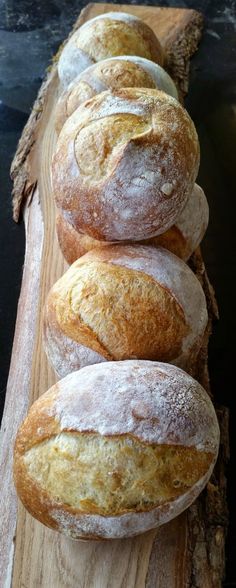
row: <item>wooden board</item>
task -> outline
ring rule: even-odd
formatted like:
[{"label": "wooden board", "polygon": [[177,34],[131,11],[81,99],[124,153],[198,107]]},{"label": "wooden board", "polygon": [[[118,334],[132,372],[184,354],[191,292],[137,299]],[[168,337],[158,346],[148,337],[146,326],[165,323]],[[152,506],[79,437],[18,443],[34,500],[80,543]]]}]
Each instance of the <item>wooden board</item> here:
[{"label": "wooden board", "polygon": [[[55,376],[46,359],[42,346],[42,312],[45,298],[50,287],[65,272],[66,266],[59,249],[55,233],[55,209],[52,197],[50,174],[50,162],[56,142],[53,120],[53,111],[58,95],[58,77],[55,63],[41,89],[19,144],[18,150],[12,166],[12,177],[14,181],[14,217],[16,221],[23,203],[26,234],[26,250],[21,292],[19,301],[14,341],[1,434],[0,478],[1,482],[0,504],[1,508],[0,551],[0,586],[18,588],[61,588],[66,586],[75,588],[184,588],[220,588],[224,565],[224,543],[227,518],[225,499],[224,461],[227,456],[227,413],[222,409],[218,410],[222,426],[221,454],[215,473],[202,496],[189,510],[167,525],[133,539],[106,543],[98,542],[74,542],[46,528],[31,517],[17,501],[12,479],[12,450],[17,429],[31,403],[55,382]],[[192,10],[104,4],[92,4],[87,6],[76,23],[76,27],[95,15],[111,10],[123,10],[139,16],[152,27],[165,47],[167,57],[166,67],[176,81],[182,98],[188,89],[189,58],[196,49],[201,34],[202,16]],[[212,290],[206,275],[200,252],[192,257],[191,264],[203,284],[207,298],[211,317],[217,313]],[[206,359],[209,331],[198,364],[198,379],[209,389]]]}]

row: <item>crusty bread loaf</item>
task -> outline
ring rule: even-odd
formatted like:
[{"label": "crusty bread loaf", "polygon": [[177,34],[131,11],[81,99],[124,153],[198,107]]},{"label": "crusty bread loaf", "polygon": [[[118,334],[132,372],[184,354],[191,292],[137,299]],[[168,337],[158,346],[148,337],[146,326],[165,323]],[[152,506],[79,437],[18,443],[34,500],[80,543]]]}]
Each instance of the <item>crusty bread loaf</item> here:
[{"label": "crusty bread loaf", "polygon": [[120,57],[112,58],[101,61],[91,66],[76,77],[64,91],[59,98],[55,111],[55,126],[58,133],[69,116],[85,101],[102,92],[109,89],[115,91],[125,87],[137,87],[156,88],[178,99],[178,93],[175,84],[165,70],[157,64],[144,58],[135,56],[122,56]]},{"label": "crusty bread loaf", "polygon": [[76,76],[94,63],[101,61],[110,57],[124,55],[136,55],[150,60],[162,65],[163,63],[163,50],[157,38],[151,28],[140,19],[127,13],[117,12],[110,12],[92,19],[87,22],[77,30],[75,32],[63,49],[58,62],[58,73],[60,81],[65,88]]},{"label": "crusty bread loaf", "polygon": [[57,374],[61,377],[84,366],[108,360],[141,359],[149,359],[174,363],[190,371],[200,347],[207,322],[207,313],[205,297],[199,281],[184,262],[165,249],[140,246],[125,246],[113,245],[105,248],[94,249],[76,261],[62,277],[58,280],[49,293],[45,309],[44,328],[44,339],[46,352]]},{"label": "crusty bread loaf", "polygon": [[[148,245],[155,247],[161,246],[167,249],[185,261],[187,261],[200,243],[205,233],[208,224],[209,210],[207,200],[201,187],[196,184],[184,208],[175,222],[174,226],[164,233],[155,237],[139,242],[139,244]],[[82,255],[95,248],[103,246],[108,247],[110,246],[109,242],[103,241],[99,241],[77,231],[73,227],[63,216],[63,214],[58,213],[56,221],[57,234],[60,247],[65,258],[70,265]]]},{"label": "crusty bread loaf", "polygon": [[76,229],[98,240],[116,241],[127,240],[142,240],[162,233],[173,225],[193,189],[199,165],[199,145],[196,130],[188,114],[178,101],[166,94],[157,90],[138,88],[125,88],[115,92],[106,91],[86,102],[71,115],[64,125],[59,137],[52,165],[52,178],[54,194],[58,208],[63,211],[64,216]]},{"label": "crusty bread loaf", "polygon": [[192,503],[209,479],[217,456],[219,441],[219,429],[214,409],[210,399],[200,384],[181,370],[170,365],[145,361],[126,361],[90,366],[68,376],[59,382],[35,402],[20,429],[16,440],[14,460],[14,476],[18,495],[31,514],[46,525],[75,539],[106,539],[128,537],[144,532],[175,517]]}]

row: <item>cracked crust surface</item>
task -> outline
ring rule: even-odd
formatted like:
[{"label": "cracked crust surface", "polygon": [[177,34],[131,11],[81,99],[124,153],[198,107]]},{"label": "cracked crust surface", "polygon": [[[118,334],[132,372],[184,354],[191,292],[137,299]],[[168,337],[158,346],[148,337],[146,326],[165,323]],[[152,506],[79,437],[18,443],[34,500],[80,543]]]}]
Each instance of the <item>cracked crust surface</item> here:
[{"label": "cracked crust surface", "polygon": [[181,370],[170,365],[143,361],[130,361],[111,363],[85,368],[68,376],[55,385],[33,405],[18,434],[15,449],[15,479],[19,495],[28,510],[42,522],[75,538],[95,536],[104,538],[130,536],[162,523],[177,515],[193,501],[209,477],[217,455],[219,439],[218,425],[213,406],[207,394],[197,382]]}]

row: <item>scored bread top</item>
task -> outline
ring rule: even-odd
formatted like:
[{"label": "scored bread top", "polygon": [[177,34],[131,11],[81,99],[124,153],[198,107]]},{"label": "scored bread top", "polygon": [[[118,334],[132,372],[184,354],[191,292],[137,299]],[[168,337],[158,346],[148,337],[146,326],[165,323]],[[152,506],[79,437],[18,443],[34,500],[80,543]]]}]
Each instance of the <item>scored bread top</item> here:
[{"label": "scored bread top", "polygon": [[212,403],[201,386],[181,370],[170,365],[144,361],[129,361],[95,365],[71,374],[59,382],[35,402],[18,433],[15,446],[14,473],[16,486],[20,497],[27,509],[43,523],[75,538],[114,538],[131,536],[154,527],[176,516],[194,500],[210,477],[217,455],[219,440],[219,428]]},{"label": "scored bread top", "polygon": [[120,57],[110,58],[92,65],[76,77],[64,91],[58,100],[55,111],[55,127],[59,133],[65,121],[83,102],[104,91],[109,89],[114,91],[123,87],[137,87],[156,88],[178,99],[178,93],[174,83],[165,70],[157,64],[144,58],[135,56],[118,56]]},{"label": "scored bread top", "polygon": [[71,82],[73,78],[95,62],[114,56],[127,55],[135,55],[143,57],[162,65],[163,63],[163,50],[157,38],[151,28],[137,17],[126,13],[118,12],[110,12],[90,20],[83,25],[74,33],[65,46],[60,56],[58,64],[58,72],[60,80],[64,86]]},{"label": "scored bread top", "polygon": [[49,293],[46,314],[46,322],[50,323],[55,321],[62,334],[92,349],[107,359],[126,359],[134,357],[157,359],[155,354],[159,353],[161,360],[179,361],[186,356],[203,334],[208,318],[204,293],[198,280],[186,264],[167,250],[137,245],[113,245],[108,248],[94,249],[76,261],[58,281]]},{"label": "scored bread top", "polygon": [[148,444],[159,444],[182,445],[217,455],[219,439],[219,428],[214,408],[208,395],[199,383],[179,368],[171,365],[155,362],[131,360],[123,362],[113,362],[98,364],[84,368],[67,376],[56,384],[45,394],[35,402],[22,426],[17,449],[22,455],[35,445],[50,437],[63,431],[86,433],[97,433],[104,436],[117,436],[128,435]]},{"label": "scored bread top", "polygon": [[142,240],[164,232],[174,223],[193,189],[199,165],[199,146],[197,134],[193,123],[184,108],[174,98],[158,90],[138,88],[125,88],[115,92],[104,92],[87,101],[72,114],[64,125],[59,137],[52,165],[52,174],[53,188],[57,206],[62,209],[69,222],[77,229],[97,239],[110,241],[128,239]]}]

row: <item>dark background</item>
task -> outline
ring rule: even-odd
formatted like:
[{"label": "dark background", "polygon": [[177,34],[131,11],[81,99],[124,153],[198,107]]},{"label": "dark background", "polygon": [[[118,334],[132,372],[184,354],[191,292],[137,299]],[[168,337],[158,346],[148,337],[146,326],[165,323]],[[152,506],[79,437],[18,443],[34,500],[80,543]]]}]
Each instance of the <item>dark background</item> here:
[{"label": "dark background", "polygon": [[[210,279],[216,291],[220,314],[220,322],[216,324],[210,344],[209,363],[212,386],[216,399],[230,408],[231,418],[235,414],[234,335],[236,331],[234,299],[234,286],[236,278],[236,230],[235,226],[236,212],[235,198],[236,194],[236,1],[160,1],[142,0],[135,3],[165,6],[196,8],[205,14],[205,31],[198,51],[191,64],[190,89],[186,104],[198,130],[201,147],[201,165],[198,180],[206,192],[210,208],[210,223],[203,245],[203,253]],[[25,243],[23,223],[17,225],[12,221],[11,202],[11,183],[9,177],[9,169],[18,141],[51,58],[61,42],[67,35],[80,10],[87,2],[74,0],[42,0],[33,2],[28,0],[0,0],[0,183],[1,197],[0,220],[0,344],[1,356],[0,389],[0,407],[2,411],[10,359],[17,305],[21,282]],[[228,470],[228,493],[230,509],[230,525],[227,548],[227,570],[225,587],[236,586],[236,523],[235,500],[236,486],[235,482],[236,460],[231,447],[231,460]]]}]

